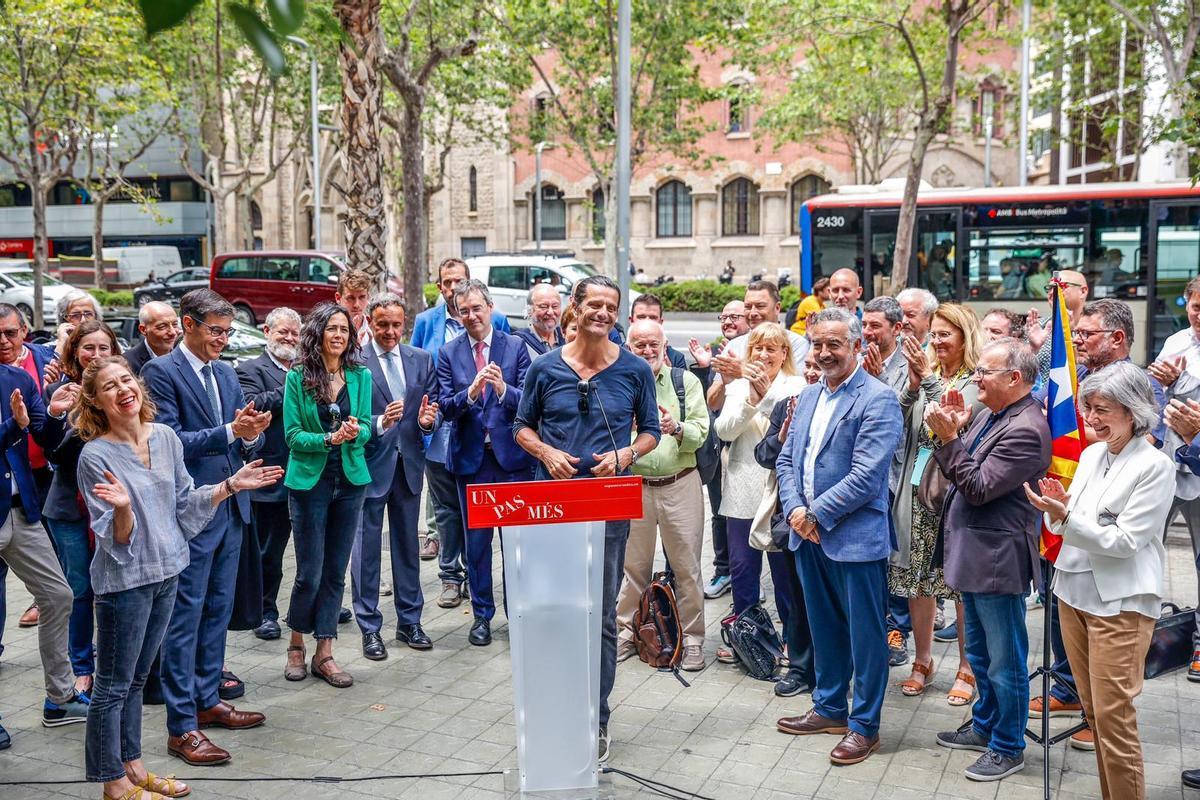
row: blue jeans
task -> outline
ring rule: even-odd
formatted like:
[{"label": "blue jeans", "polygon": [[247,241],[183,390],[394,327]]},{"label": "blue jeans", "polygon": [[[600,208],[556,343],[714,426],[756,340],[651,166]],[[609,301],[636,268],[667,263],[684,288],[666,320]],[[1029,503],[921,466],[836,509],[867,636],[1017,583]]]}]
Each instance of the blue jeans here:
[{"label": "blue jeans", "polygon": [[963,592],[966,657],[975,676],[978,697],[972,709],[974,730],[989,740],[989,749],[1008,757],[1018,757],[1025,747],[1024,734],[1028,720],[1029,684],[1027,669],[1028,645],[1023,594],[992,594]]},{"label": "blue jeans", "polygon": [[618,630],[616,616],[616,605],[624,574],[625,551],[631,523],[627,520],[605,522],[604,566],[602,589],[600,692],[599,725],[607,726],[611,712],[608,699],[615,682]]},{"label": "blue jeans", "polygon": [[287,620],[290,629],[319,639],[336,638],[347,568],[355,538],[360,527],[366,486],[355,486],[346,479],[339,460],[329,463],[313,488],[306,491],[289,490],[289,507],[297,568]]},{"label": "blue jeans", "polygon": [[86,725],[85,742],[86,780],[94,782],[113,781],[125,776],[124,763],[141,758],[142,708],[142,689],[163,639],[176,600],[177,578],[171,577],[163,581],[119,592],[99,595],[95,599],[97,630],[97,668]]},{"label": "blue jeans", "polygon": [[51,534],[62,570],[73,595],[73,604],[69,624],[68,648],[73,671],[76,676],[89,676],[95,672],[93,639],[94,625],[93,596],[90,580],[90,565],[92,558],[92,552],[89,542],[87,520],[59,520],[46,518],[45,522]]}]

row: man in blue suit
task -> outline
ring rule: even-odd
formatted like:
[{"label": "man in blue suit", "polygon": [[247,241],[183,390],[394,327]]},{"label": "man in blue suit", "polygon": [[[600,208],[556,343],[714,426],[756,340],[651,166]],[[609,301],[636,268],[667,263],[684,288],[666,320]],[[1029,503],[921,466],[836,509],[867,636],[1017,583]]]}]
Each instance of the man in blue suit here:
[{"label": "man in blue suit", "polygon": [[[484,283],[469,279],[455,288],[454,299],[467,333],[443,347],[437,366],[440,407],[451,430],[446,467],[455,475],[462,518],[466,518],[466,489],[467,485],[532,479],[533,458],[514,441],[513,428],[525,376],[531,360],[523,340],[495,329],[492,323],[493,303]],[[467,568],[474,619],[468,638],[472,645],[483,646],[491,643],[490,622],[495,613],[492,583],[492,529],[465,529]]]},{"label": "man in blue suit", "polygon": [[362,350],[365,362],[372,375],[372,435],[365,449],[372,483],[367,487],[361,523],[351,553],[351,579],[354,613],[363,635],[363,655],[370,660],[385,660],[388,654],[380,633],[384,619],[378,607],[381,566],[381,539],[384,511],[388,513],[393,597],[397,618],[396,639],[417,650],[429,650],[433,643],[420,625],[424,598],[421,587],[418,530],[421,492],[425,466],[424,437],[433,431],[437,422],[436,381],[432,357],[424,351],[400,343],[406,321],[403,301],[394,294],[379,294],[370,299],[365,312],[373,339]]},{"label": "man in blue suit", "polygon": [[[168,751],[195,767],[226,763],[232,756],[201,733],[200,727],[212,725],[233,729],[254,727],[266,721],[261,713],[239,711],[219,698],[226,631],[231,616],[244,529],[252,521],[249,495],[239,494],[219,508],[207,528],[189,542],[190,564],[179,577],[176,601],[161,653],[161,680],[167,709]],[[157,421],[174,429],[182,440],[185,466],[197,485],[217,484],[234,474],[248,454],[261,446],[263,433],[271,423],[271,414],[247,405],[234,368],[219,359],[232,330],[233,307],[210,289],[198,289],[184,295],[179,306],[184,329],[183,344],[166,356],[149,361],[141,375],[158,408]]]},{"label": "man in blue suit", "polygon": [[[454,477],[446,467],[449,430],[446,426],[436,431],[429,444],[426,454],[426,471],[437,530],[441,537],[439,553],[431,525],[430,538],[422,552],[423,558],[438,555],[442,590],[437,601],[439,606],[445,608],[457,607],[466,595],[462,532],[464,523],[459,507],[457,485]],[[459,313],[454,304],[453,293],[458,284],[470,278],[469,268],[461,259],[449,258],[440,263],[438,270],[438,288],[445,302],[418,314],[414,324],[411,345],[430,353],[436,367],[440,350],[450,341],[462,335],[464,330]],[[491,323],[494,328],[505,333],[512,332],[505,315],[493,311]]]},{"label": "man in blue suit", "polygon": [[[880,747],[879,724],[888,677],[888,651],[884,620],[887,559],[892,548],[888,480],[891,458],[902,434],[902,416],[897,398],[887,385],[868,375],[858,364],[862,325],[855,314],[833,307],[816,313],[809,321],[809,338],[824,377],[799,394],[793,423],[776,465],[782,510],[792,530],[790,546],[795,552],[813,638],[816,681],[813,709],[800,716],[779,719],[778,729],[788,734],[839,734],[844,736],[829,756],[833,764],[858,764]],[[847,692],[853,677],[854,707],[848,709]]]}]

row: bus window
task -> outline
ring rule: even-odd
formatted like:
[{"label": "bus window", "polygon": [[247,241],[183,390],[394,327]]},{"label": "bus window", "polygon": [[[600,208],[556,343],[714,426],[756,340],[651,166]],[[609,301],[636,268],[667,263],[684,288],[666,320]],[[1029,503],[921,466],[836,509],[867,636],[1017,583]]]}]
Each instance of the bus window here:
[{"label": "bus window", "polygon": [[1158,221],[1156,239],[1156,308],[1152,331],[1154,340],[1150,353],[1158,353],[1168,335],[1188,326],[1183,292],[1187,282],[1196,275],[1200,264],[1200,205],[1172,205],[1156,207]]},{"label": "bus window", "polygon": [[1091,244],[1090,257],[1084,273],[1091,287],[1091,296],[1096,298],[1117,297],[1124,299],[1143,298],[1147,295],[1146,272],[1146,254],[1149,248],[1147,201],[1139,199],[1113,200],[1091,201]]},{"label": "bus window", "polygon": [[974,230],[969,233],[969,252],[967,260],[968,282],[972,299],[1023,299],[1044,300],[1053,271],[1061,269],[1081,269],[1084,263],[1085,247],[1083,228],[1047,229],[1005,228],[1001,229]]},{"label": "bus window", "polygon": [[957,212],[923,211],[918,214],[917,223],[916,259],[918,272],[918,285],[930,291],[941,301],[952,301],[957,298],[956,285],[956,256]]}]

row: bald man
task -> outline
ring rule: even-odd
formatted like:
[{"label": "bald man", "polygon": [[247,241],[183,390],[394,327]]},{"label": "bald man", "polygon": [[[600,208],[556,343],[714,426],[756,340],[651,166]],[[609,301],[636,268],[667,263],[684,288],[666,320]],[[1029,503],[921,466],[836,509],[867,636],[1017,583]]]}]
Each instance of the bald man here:
[{"label": "bald man", "polygon": [[138,329],[144,338],[123,355],[132,370],[136,375],[149,360],[169,353],[174,347],[179,335],[179,322],[177,313],[171,305],[158,301],[150,301],[143,305],[139,311],[139,322]]},{"label": "bald man", "polygon": [[858,303],[863,294],[863,290],[858,275],[853,269],[843,268],[834,272],[829,281],[829,291],[833,304],[851,313],[858,314]]},{"label": "bald man", "polygon": [[[1043,323],[1036,308],[1029,311],[1026,321],[1026,336],[1031,348],[1037,353],[1039,366],[1039,385],[1046,382],[1050,367],[1050,349],[1049,335],[1053,314],[1052,306],[1047,320]],[[1076,326],[1087,300],[1089,291],[1086,279],[1081,273],[1075,270],[1059,270],[1058,275],[1072,329]],[[1048,302],[1053,295],[1048,285],[1047,292]]]}]

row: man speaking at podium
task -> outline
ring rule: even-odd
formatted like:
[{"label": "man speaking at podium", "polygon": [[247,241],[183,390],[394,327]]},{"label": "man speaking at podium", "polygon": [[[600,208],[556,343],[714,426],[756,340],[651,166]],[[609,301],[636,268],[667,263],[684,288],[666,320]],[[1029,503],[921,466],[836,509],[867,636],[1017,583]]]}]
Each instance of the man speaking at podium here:
[{"label": "man speaking at podium", "polygon": [[[618,316],[620,293],[616,284],[605,276],[593,276],[575,283],[571,301],[577,313],[577,339],[536,359],[528,369],[514,428],[516,442],[539,462],[535,476],[538,480],[604,477],[627,474],[631,465],[658,445],[660,428],[654,376],[647,362],[608,340]],[[605,523],[599,728],[599,760],[602,764],[608,758],[608,699],[615,679],[617,646],[616,601],[624,570],[624,556],[630,525],[628,520]],[[638,434],[631,447],[623,444],[635,428]]]}]

